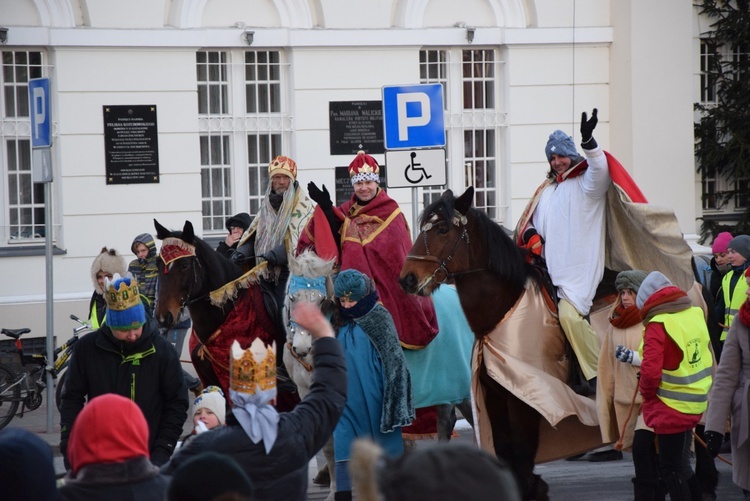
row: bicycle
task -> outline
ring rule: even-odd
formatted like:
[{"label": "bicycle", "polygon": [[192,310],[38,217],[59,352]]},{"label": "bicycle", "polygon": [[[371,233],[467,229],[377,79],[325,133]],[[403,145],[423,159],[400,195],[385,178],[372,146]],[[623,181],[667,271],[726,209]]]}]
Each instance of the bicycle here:
[{"label": "bicycle", "polygon": [[[73,329],[73,336],[53,351],[53,365],[49,367],[46,354],[28,354],[23,352],[23,344],[20,337],[32,331],[28,328],[12,329],[1,328],[0,333],[15,340],[15,349],[4,352],[17,355],[22,370],[18,373],[14,368],[6,364],[0,364],[0,430],[8,425],[15,416],[23,417],[25,412],[36,410],[41,405],[43,392],[46,388],[46,376],[48,372],[56,379],[62,374],[56,387],[55,396],[56,404],[59,410],[61,394],[65,379],[64,371],[68,366],[75,345],[79,339],[80,332],[92,330],[89,325],[74,315],[70,315],[71,319],[82,325]],[[17,412],[20,404],[21,410]]]}]

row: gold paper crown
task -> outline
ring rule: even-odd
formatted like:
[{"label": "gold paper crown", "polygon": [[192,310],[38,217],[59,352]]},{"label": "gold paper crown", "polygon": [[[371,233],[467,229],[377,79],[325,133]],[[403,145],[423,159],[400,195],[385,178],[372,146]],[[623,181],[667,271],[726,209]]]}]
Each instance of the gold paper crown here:
[{"label": "gold paper crown", "polygon": [[253,394],[259,389],[263,391],[276,388],[276,346],[275,342],[268,346],[261,340],[256,338],[247,349],[243,350],[236,340],[232,343],[230,365],[230,388],[241,393]]},{"label": "gold paper crown", "polygon": [[115,311],[123,311],[139,305],[141,302],[137,281],[134,277],[130,276],[130,285],[127,284],[126,279],[115,273],[112,279],[105,279],[106,299],[108,309]]}]

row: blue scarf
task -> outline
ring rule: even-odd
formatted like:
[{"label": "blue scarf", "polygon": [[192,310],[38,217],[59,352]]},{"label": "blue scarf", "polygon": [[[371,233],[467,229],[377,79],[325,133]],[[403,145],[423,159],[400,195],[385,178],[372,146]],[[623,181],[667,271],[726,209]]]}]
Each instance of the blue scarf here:
[{"label": "blue scarf", "polygon": [[270,452],[277,438],[280,417],[277,411],[269,402],[276,397],[276,388],[263,391],[259,390],[254,394],[241,393],[230,389],[229,393],[233,404],[233,413],[243,429],[255,445],[263,439],[266,455]]}]

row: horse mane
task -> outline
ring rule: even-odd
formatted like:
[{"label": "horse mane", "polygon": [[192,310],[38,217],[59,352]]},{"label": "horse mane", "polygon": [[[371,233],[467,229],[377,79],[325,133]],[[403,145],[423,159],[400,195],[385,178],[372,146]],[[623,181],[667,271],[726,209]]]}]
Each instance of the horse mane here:
[{"label": "horse mane", "polygon": [[[518,287],[523,288],[530,273],[530,268],[525,259],[522,251],[507,234],[504,228],[494,221],[484,212],[470,206],[466,217],[477,224],[479,233],[484,236],[484,245],[488,253],[487,270]],[[450,222],[454,216],[456,197],[443,195],[424,209],[420,221],[420,228],[436,213],[446,221]],[[475,241],[472,245],[478,245]]]},{"label": "horse mane", "polygon": [[317,255],[314,251],[307,249],[296,257],[289,260],[288,264],[290,273],[292,275],[302,276],[306,278],[314,278],[324,276],[329,276],[333,271],[335,264],[335,260],[325,260]]},{"label": "horse mane", "polygon": [[242,275],[242,270],[233,262],[217,252],[204,240],[194,235],[188,241],[183,235],[183,231],[170,231],[168,235],[160,238],[163,240],[170,237],[180,239],[186,243],[194,246],[196,251],[196,256],[205,268],[211,272],[206,274],[206,276],[211,290],[216,289],[237,278]]}]

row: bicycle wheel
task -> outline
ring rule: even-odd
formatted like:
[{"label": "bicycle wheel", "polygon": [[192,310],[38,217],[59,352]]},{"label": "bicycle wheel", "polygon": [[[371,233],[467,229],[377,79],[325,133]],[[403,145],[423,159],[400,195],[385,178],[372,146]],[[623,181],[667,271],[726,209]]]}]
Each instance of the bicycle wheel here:
[{"label": "bicycle wheel", "polygon": [[18,380],[18,375],[7,366],[0,365],[0,430],[8,425],[15,415],[19,404],[21,391],[19,384],[16,384]]}]

